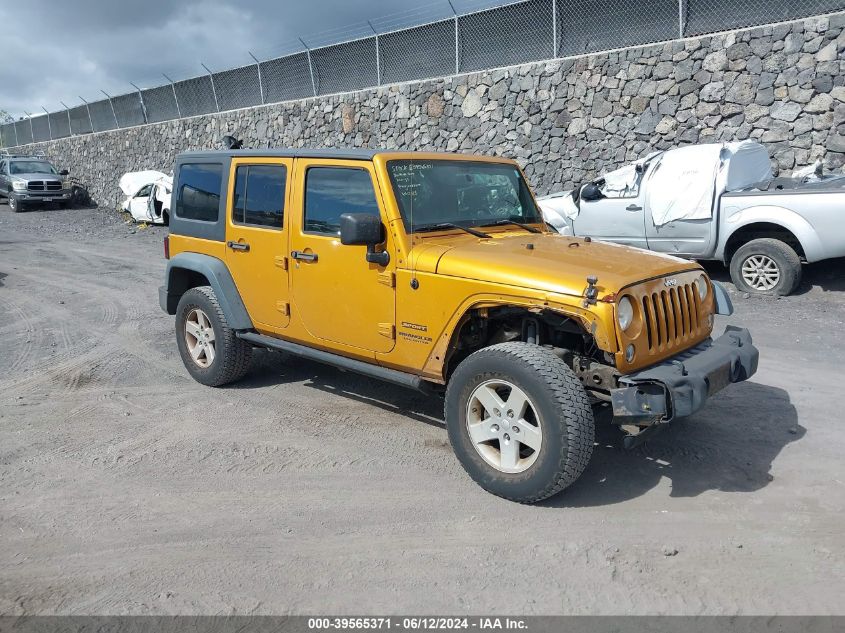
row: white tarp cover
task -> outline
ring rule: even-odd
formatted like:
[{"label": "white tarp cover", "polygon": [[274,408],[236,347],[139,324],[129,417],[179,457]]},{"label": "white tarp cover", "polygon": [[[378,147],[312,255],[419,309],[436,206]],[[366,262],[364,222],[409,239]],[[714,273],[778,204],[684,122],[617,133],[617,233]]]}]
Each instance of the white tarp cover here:
[{"label": "white tarp cover", "polygon": [[152,170],[133,172],[126,173],[120,178],[119,185],[120,188],[126,196],[133,196],[143,187],[149,184],[164,184],[168,190],[172,188],[172,178],[161,172]]},{"label": "white tarp cover", "polygon": [[567,219],[574,220],[577,216],[579,211],[578,207],[572,199],[571,190],[540,198],[537,200],[546,221],[560,231],[567,226]]},{"label": "white tarp cover", "polygon": [[713,204],[717,196],[725,191],[737,189],[772,177],[768,153],[763,146],[753,141],[741,141],[736,143],[694,145],[667,151],[649,168],[650,174],[645,184],[645,203],[651,214],[655,226],[661,226],[673,221],[707,219],[712,217]]}]

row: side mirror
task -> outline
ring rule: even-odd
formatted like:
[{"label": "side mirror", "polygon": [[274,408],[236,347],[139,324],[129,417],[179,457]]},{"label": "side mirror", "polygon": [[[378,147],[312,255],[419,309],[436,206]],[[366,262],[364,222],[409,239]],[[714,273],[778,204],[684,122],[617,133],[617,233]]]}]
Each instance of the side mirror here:
[{"label": "side mirror", "polygon": [[597,185],[593,183],[589,183],[583,186],[581,190],[581,199],[588,201],[594,201],[602,199],[604,196]]},{"label": "side mirror", "polygon": [[61,176],[67,176],[69,175],[69,171],[66,169],[64,169],[59,172],[60,177]]},{"label": "side mirror", "polygon": [[366,261],[386,267],[390,260],[390,255],[386,251],[378,252],[374,248],[384,240],[384,230],[380,218],[376,215],[364,213],[345,213],[340,216],[340,233],[341,243],[345,245],[367,245]]}]

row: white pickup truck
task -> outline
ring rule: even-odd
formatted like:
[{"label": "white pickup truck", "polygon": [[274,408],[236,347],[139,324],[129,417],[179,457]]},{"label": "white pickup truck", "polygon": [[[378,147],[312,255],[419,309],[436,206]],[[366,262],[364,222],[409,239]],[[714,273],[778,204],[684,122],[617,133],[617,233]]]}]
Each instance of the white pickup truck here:
[{"label": "white pickup truck", "polygon": [[768,153],[763,146],[753,141],[689,146],[656,153],[574,189],[538,199],[546,220],[563,234],[591,237],[698,260],[717,260],[729,265],[732,280],[739,290],[757,294],[788,295],[798,288],[801,278],[801,263],[845,256],[845,176],[798,178],[773,178]]}]

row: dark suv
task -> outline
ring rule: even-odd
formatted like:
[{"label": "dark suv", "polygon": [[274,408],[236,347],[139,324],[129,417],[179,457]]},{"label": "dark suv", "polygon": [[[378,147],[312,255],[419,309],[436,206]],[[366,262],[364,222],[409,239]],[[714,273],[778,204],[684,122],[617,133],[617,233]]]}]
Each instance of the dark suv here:
[{"label": "dark suv", "polygon": [[45,158],[26,156],[7,155],[0,157],[0,196],[7,198],[12,211],[19,212],[26,206],[49,203],[57,203],[61,206],[66,206],[71,197],[72,191],[66,187],[63,177],[69,175],[67,170],[58,171]]}]

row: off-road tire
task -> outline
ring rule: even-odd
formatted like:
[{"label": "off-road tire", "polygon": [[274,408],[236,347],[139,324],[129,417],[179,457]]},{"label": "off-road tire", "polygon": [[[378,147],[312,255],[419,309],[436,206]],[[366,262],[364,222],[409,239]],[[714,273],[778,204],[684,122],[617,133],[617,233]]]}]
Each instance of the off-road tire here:
[{"label": "off-road tire", "polygon": [[[473,480],[492,494],[521,503],[535,503],[557,494],[578,479],[590,460],[594,442],[594,418],[588,397],[582,385],[568,366],[550,350],[533,344],[517,342],[508,342],[487,347],[470,355],[456,368],[447,386],[445,402],[445,416],[451,445],[460,463]],[[523,473],[504,473],[488,464],[476,449],[467,427],[468,400],[475,389],[487,381],[504,379],[521,389],[529,398],[538,415],[538,421],[542,434],[542,443],[536,459]]]},{"label": "off-road tire", "polygon": [[[186,369],[197,382],[209,386],[221,386],[240,380],[249,370],[252,351],[252,346],[236,336],[235,331],[229,326],[225,316],[211,287],[202,286],[190,289],[183,294],[178,304],[176,315],[176,335],[178,348]],[[186,339],[185,325],[188,315],[195,307],[203,311],[211,323],[215,339],[215,357],[208,367],[204,368],[197,365],[191,357]]]},{"label": "off-road tire", "polygon": [[[738,290],[754,294],[767,296],[787,296],[797,289],[801,281],[802,271],[800,258],[793,248],[784,242],[773,238],[759,238],[742,245],[734,254],[730,263],[730,272],[731,278]],[[749,284],[743,276],[742,271],[744,262],[755,255],[767,258],[776,264],[779,274],[779,278],[776,284],[770,289],[756,288]]]}]

